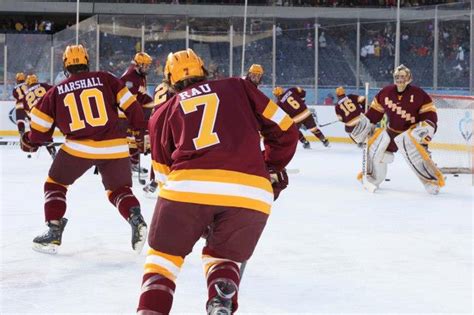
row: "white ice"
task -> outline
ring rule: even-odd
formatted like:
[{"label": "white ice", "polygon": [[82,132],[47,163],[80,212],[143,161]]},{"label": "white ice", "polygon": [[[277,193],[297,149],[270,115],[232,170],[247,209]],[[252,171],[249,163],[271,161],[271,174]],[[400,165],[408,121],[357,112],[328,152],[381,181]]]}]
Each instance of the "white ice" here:
[{"label": "white ice", "polygon": [[[436,196],[428,195],[400,155],[390,167],[387,180],[374,195],[364,191],[355,178],[360,167],[361,153],[357,147],[345,144],[334,144],[328,150],[318,143],[312,143],[312,150],[299,149],[289,168],[300,169],[300,174],[291,175],[289,187],[275,204],[266,229],[246,269],[241,285],[239,314],[375,314],[441,313],[450,314],[473,314],[472,257],[472,202],[473,192],[471,176],[447,177],[446,187]],[[45,230],[43,211],[43,185],[51,160],[43,148],[29,160],[19,149],[4,146],[0,148],[1,166],[1,314],[133,314],[137,305],[145,256],[144,252],[137,257],[130,247],[130,227],[108,201],[99,178],[90,171],[71,186],[68,195],[67,225],[59,253],[55,256],[34,252],[31,248],[32,239]],[[205,314],[206,287],[200,260],[202,243],[198,243],[186,261],[178,280],[172,314]],[[135,183],[134,190],[141,202],[145,219],[150,221],[154,207],[154,200],[144,198],[139,184]]]}]

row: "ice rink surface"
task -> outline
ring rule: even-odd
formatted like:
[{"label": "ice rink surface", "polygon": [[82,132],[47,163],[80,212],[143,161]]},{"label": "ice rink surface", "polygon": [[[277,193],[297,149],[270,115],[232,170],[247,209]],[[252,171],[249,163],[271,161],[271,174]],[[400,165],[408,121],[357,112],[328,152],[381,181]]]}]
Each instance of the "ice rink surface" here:
[{"label": "ice rink surface", "polygon": [[[389,168],[388,179],[375,194],[366,193],[356,179],[361,161],[361,150],[352,145],[334,144],[328,150],[319,143],[312,143],[312,150],[299,149],[289,167],[301,171],[290,176],[290,185],[275,204],[266,229],[252,258],[247,265],[239,293],[240,306],[238,314],[416,314],[424,313],[473,314],[472,229],[473,192],[471,176],[447,177],[446,186],[438,196],[429,196],[399,154]],[[146,250],[139,257],[132,251],[130,243],[130,227],[108,201],[100,180],[91,170],[70,187],[68,194],[67,225],[59,253],[55,256],[38,253],[31,249],[31,239],[45,231],[43,212],[43,185],[51,160],[44,148],[30,159],[20,149],[2,146],[0,150],[1,164],[1,249],[0,314],[134,314],[137,305]],[[205,314],[206,287],[200,259],[201,241],[186,260],[178,280],[172,314]],[[149,222],[156,201],[144,197],[140,185],[135,181],[134,190],[140,200],[145,219]]]}]

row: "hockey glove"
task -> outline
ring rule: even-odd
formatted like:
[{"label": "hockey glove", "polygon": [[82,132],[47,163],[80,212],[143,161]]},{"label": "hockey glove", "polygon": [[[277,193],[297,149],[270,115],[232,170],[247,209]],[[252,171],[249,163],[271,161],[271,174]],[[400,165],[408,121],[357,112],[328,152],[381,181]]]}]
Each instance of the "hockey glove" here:
[{"label": "hockey glove", "polygon": [[412,135],[413,137],[418,143],[423,144],[428,144],[431,140],[434,135],[435,131],[435,129],[430,122],[426,121],[420,121],[412,131]]},{"label": "hockey glove", "polygon": [[133,136],[134,136],[137,148],[140,153],[144,153],[147,154],[148,152],[145,147],[144,138],[145,134],[145,130],[143,129],[135,129],[133,132]]},{"label": "hockey glove", "polygon": [[288,175],[285,169],[281,170],[283,171],[278,172],[273,170],[269,170],[274,196],[274,200],[277,200],[281,191],[288,187],[289,181]]},{"label": "hockey glove", "polygon": [[20,142],[20,148],[25,152],[36,152],[38,149],[39,147],[40,146],[32,143],[31,142],[29,138],[30,131],[27,131],[29,132],[25,132],[21,137]]}]

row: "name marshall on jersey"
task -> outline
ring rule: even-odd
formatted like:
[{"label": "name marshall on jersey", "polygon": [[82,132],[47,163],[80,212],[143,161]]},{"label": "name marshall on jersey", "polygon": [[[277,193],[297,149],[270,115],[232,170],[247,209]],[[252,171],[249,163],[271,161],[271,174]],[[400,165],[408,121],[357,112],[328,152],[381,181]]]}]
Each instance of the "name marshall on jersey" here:
[{"label": "name marshall on jersey", "polygon": [[66,84],[59,85],[57,86],[59,95],[81,89],[92,88],[92,87],[103,86],[103,84],[100,79],[99,77],[93,77],[91,78],[83,79],[75,81],[64,83]]}]

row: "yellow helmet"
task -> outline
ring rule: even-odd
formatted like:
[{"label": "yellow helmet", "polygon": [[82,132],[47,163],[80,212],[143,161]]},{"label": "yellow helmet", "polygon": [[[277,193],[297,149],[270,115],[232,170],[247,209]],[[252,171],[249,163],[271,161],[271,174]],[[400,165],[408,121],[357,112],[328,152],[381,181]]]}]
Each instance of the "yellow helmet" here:
[{"label": "yellow helmet", "polygon": [[133,59],[133,63],[136,65],[140,66],[145,65],[151,65],[153,59],[152,58],[150,55],[144,52],[138,52],[140,53],[136,53]]},{"label": "yellow helmet", "polygon": [[393,75],[394,79],[394,83],[396,84],[398,92],[402,92],[405,90],[406,86],[412,82],[412,78],[411,71],[409,68],[402,64],[395,68]]},{"label": "yellow helmet", "polygon": [[16,74],[16,81],[17,83],[24,82],[25,80],[25,74],[22,72],[20,72]]},{"label": "yellow helmet", "polygon": [[63,54],[63,62],[64,68],[75,65],[88,65],[89,61],[89,57],[86,48],[85,48],[81,45],[71,45],[67,46]]},{"label": "yellow helmet", "polygon": [[264,73],[263,67],[259,64],[252,64],[249,69],[248,72],[254,74],[258,74],[263,75]]},{"label": "yellow helmet", "polygon": [[189,78],[196,77],[204,77],[205,73],[204,64],[201,58],[191,49],[187,49],[174,53],[170,53],[167,58],[164,74],[167,75],[171,85],[175,85],[178,82]]},{"label": "yellow helmet", "polygon": [[35,74],[31,74],[26,77],[26,81],[25,81],[28,86],[30,86],[34,84],[38,83],[38,78]]},{"label": "yellow helmet", "polygon": [[275,97],[279,98],[284,92],[283,88],[279,86],[278,86],[274,88],[272,92]]},{"label": "yellow helmet", "polygon": [[336,90],[336,94],[338,97],[346,94],[345,89],[341,86],[339,87],[337,87]]}]

